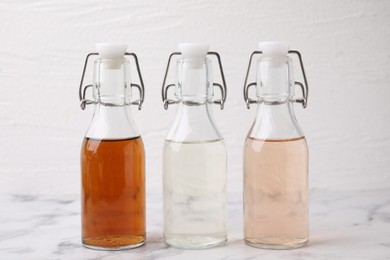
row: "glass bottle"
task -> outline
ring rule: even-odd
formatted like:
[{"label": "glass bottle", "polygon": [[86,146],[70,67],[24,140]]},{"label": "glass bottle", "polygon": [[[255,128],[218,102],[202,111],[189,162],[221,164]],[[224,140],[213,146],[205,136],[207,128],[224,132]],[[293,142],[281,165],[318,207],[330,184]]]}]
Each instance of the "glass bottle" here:
[{"label": "glass bottle", "polygon": [[[81,150],[82,202],[82,242],[85,247],[94,249],[109,250],[118,250],[134,248],[142,245],[145,240],[145,159],[143,142],[139,132],[136,127],[131,114],[130,105],[134,104],[141,108],[144,95],[144,89],[136,55],[132,53],[126,53],[127,44],[106,43],[97,45],[98,53],[89,53],[86,59],[79,92],[82,110],[89,104],[95,104],[93,117],[84,139]],[[88,59],[92,54],[101,56],[94,62],[94,71],[93,84],[83,88],[83,81]],[[130,76],[130,61],[123,56],[132,56],[136,63],[141,86],[131,83]],[[132,87],[138,88],[140,92],[140,99],[131,103]],[[87,88],[93,88],[93,100],[87,100],[85,96]]]},{"label": "glass bottle", "polygon": [[[173,124],[169,131],[164,145],[163,154],[164,238],[165,243],[176,248],[189,249],[203,249],[225,244],[227,240],[226,184],[227,154],[223,139],[214,122],[212,113],[211,104],[216,103],[220,104],[222,110],[226,95],[226,88],[220,59],[218,53],[208,51],[208,44],[179,44],[180,53],[174,53],[170,56],[164,80],[162,94],[165,108],[167,109],[169,104],[177,103],[178,107]],[[207,55],[215,55],[218,59],[223,82],[223,86],[212,82],[212,64]],[[174,55],[181,55],[176,64],[176,84],[170,84],[165,89],[165,83],[171,59]],[[213,92],[213,86],[218,86],[222,93],[222,99],[212,102]],[[167,99],[168,88],[175,86],[175,92],[176,100]]]},{"label": "glass bottle", "polygon": [[[307,96],[307,84],[300,53],[296,51],[289,51],[288,43],[278,42],[264,42],[259,44],[260,52],[254,52],[251,57],[251,62],[254,55],[262,54],[257,61],[257,82],[247,85],[245,81],[244,97],[248,107],[252,103],[258,104],[255,120],[248,134],[244,148],[244,235],[246,244],[260,248],[283,249],[295,248],[303,246],[307,243],[309,234],[308,227],[308,150],[306,140],[294,114],[293,103],[297,102],[302,103],[306,108]],[[305,85],[299,82],[294,82],[292,60],[287,54],[298,54],[304,78]],[[248,90],[250,86],[256,86],[257,100],[248,99]],[[294,99],[294,85],[300,86],[303,93],[303,99]],[[247,74],[247,80],[250,67],[250,62]]]}]

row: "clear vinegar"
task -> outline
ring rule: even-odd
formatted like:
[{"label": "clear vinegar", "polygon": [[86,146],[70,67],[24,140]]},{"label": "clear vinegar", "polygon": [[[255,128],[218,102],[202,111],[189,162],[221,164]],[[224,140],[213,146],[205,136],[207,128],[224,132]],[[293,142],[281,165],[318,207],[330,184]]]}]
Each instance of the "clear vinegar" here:
[{"label": "clear vinegar", "polygon": [[145,180],[144,149],[141,137],[119,140],[99,140],[87,138],[83,142],[81,154],[82,186],[82,241],[85,246],[95,249],[115,250],[131,248],[139,246],[143,244],[145,239],[145,193],[144,186]]},{"label": "clear vinegar", "polygon": [[164,239],[167,244],[178,248],[189,249],[199,249],[212,247],[225,244],[227,239],[227,228],[226,223],[227,219],[226,204],[226,178],[227,156],[225,147],[222,140],[217,140],[213,141],[191,142],[183,143],[170,141],[166,141],[164,147]]},{"label": "clear vinegar", "polygon": [[244,228],[245,242],[252,246],[263,248],[286,249],[300,247],[306,244],[308,240],[308,154],[305,137],[282,140],[265,140],[250,138],[246,140],[244,151]]}]

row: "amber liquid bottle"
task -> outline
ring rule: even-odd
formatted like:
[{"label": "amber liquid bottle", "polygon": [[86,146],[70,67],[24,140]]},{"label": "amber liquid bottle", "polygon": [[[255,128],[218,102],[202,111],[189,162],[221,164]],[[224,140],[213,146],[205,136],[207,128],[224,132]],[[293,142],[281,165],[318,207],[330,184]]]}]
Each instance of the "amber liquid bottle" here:
[{"label": "amber liquid bottle", "polygon": [[84,96],[81,102],[87,104],[94,103],[95,107],[93,118],[83,141],[81,152],[81,166],[82,188],[81,193],[82,215],[82,244],[88,248],[103,250],[118,250],[134,248],[143,245],[145,237],[145,159],[143,142],[131,116],[130,104],[136,104],[141,105],[143,100],[143,87],[138,87],[141,91],[139,101],[131,102],[130,62],[124,57],[126,46],[121,44],[97,44],[100,57],[95,61],[93,89],[93,101],[85,101]]},{"label": "amber liquid bottle", "polygon": [[[307,91],[302,87],[304,98],[297,100],[294,96],[294,88],[295,84],[293,78],[292,60],[288,55],[288,44],[277,42],[260,43],[261,56],[257,61],[257,80],[256,84],[257,100],[251,100],[246,97],[247,104],[254,103],[258,105],[256,117],[247,137],[244,148],[244,237],[246,244],[255,247],[273,249],[291,249],[304,246],[308,242],[309,236],[308,207],[308,151],[306,139],[295,117],[293,103],[298,102],[306,106],[307,96]],[[244,92],[246,96],[248,92]]]},{"label": "amber liquid bottle", "polygon": [[145,239],[145,208],[144,149],[141,137],[132,138],[119,140],[97,140],[86,138],[83,143],[81,155],[82,169],[82,220],[83,224],[82,235],[84,244],[107,248],[118,248],[142,243]]}]

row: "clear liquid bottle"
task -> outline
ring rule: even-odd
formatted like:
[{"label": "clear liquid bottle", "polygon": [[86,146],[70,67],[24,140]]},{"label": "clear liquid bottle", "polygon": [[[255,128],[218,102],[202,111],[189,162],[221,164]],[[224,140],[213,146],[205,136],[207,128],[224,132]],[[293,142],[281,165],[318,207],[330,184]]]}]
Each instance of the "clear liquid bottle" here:
[{"label": "clear liquid bottle", "polygon": [[[82,204],[82,244],[88,248],[104,250],[118,250],[134,248],[142,245],[145,240],[145,162],[144,147],[140,134],[135,125],[131,114],[130,105],[135,104],[140,109],[143,101],[144,89],[136,55],[132,53],[126,53],[127,46],[125,44],[106,43],[97,45],[98,53],[92,53],[88,54],[85,64],[79,92],[82,110],[89,104],[94,104],[95,108],[93,117],[84,139],[81,150]],[[94,83],[83,88],[83,81],[89,57],[94,55],[100,56],[94,63]],[[141,83],[140,85],[131,83],[130,76],[130,61],[124,57],[129,56],[134,58]],[[140,90],[140,99],[136,101],[130,101],[133,86]],[[90,87],[93,92],[93,100],[87,100],[85,96],[86,92]]]},{"label": "clear liquid bottle", "polygon": [[[214,52],[208,52],[208,44],[178,44],[182,53],[174,53],[170,56],[164,80],[162,93],[165,108],[174,103],[178,104],[175,120],[169,131],[164,145],[163,154],[164,238],[165,243],[176,248],[189,249],[203,249],[225,244],[227,240],[227,210],[226,187],[227,153],[223,139],[214,122],[212,114],[211,104],[215,103],[220,104],[222,109],[226,96],[226,87],[219,55]],[[165,83],[171,59],[174,55],[182,55],[176,65],[176,84],[171,84],[165,87]],[[223,84],[212,83],[212,64],[207,55],[214,55],[218,58]],[[213,101],[213,86],[219,86],[223,97],[217,101]],[[167,98],[168,87],[175,87],[176,100],[171,100]]]},{"label": "clear liquid bottle", "polygon": [[[244,239],[248,245],[261,248],[282,249],[296,248],[303,246],[307,243],[309,235],[308,224],[308,150],[305,137],[295,118],[293,107],[294,102],[302,103],[306,107],[308,88],[300,53],[296,51],[289,51],[288,43],[278,42],[264,42],[259,44],[260,51],[254,52],[251,56],[246,79],[247,81],[251,63],[254,55],[261,55],[257,62],[257,81],[248,85],[245,81],[244,96],[248,109],[251,103],[258,103],[256,117],[247,137],[244,148]],[[296,54],[299,58],[305,84],[294,81],[292,64],[292,60],[287,54]],[[257,100],[248,98],[248,90],[250,86],[256,86]],[[294,89],[296,85],[301,87],[303,98],[294,99]]]}]

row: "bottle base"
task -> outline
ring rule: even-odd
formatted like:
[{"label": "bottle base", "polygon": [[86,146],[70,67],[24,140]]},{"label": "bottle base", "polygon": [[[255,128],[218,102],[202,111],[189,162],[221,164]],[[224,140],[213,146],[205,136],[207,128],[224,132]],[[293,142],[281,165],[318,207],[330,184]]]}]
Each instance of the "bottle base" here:
[{"label": "bottle base", "polygon": [[308,241],[308,238],[286,237],[262,237],[264,238],[249,239],[245,239],[245,243],[250,246],[258,248],[267,249],[283,250],[284,249],[293,249],[302,247],[306,245]]},{"label": "bottle base", "polygon": [[172,236],[164,235],[164,242],[168,245],[175,248],[182,249],[206,249],[225,245],[227,241],[227,236],[206,236],[180,235],[176,235]]},{"label": "bottle base", "polygon": [[136,248],[142,246],[145,242],[145,236],[106,236],[102,237],[83,238],[82,241],[83,246],[90,249],[106,251],[113,251],[126,250]]}]

